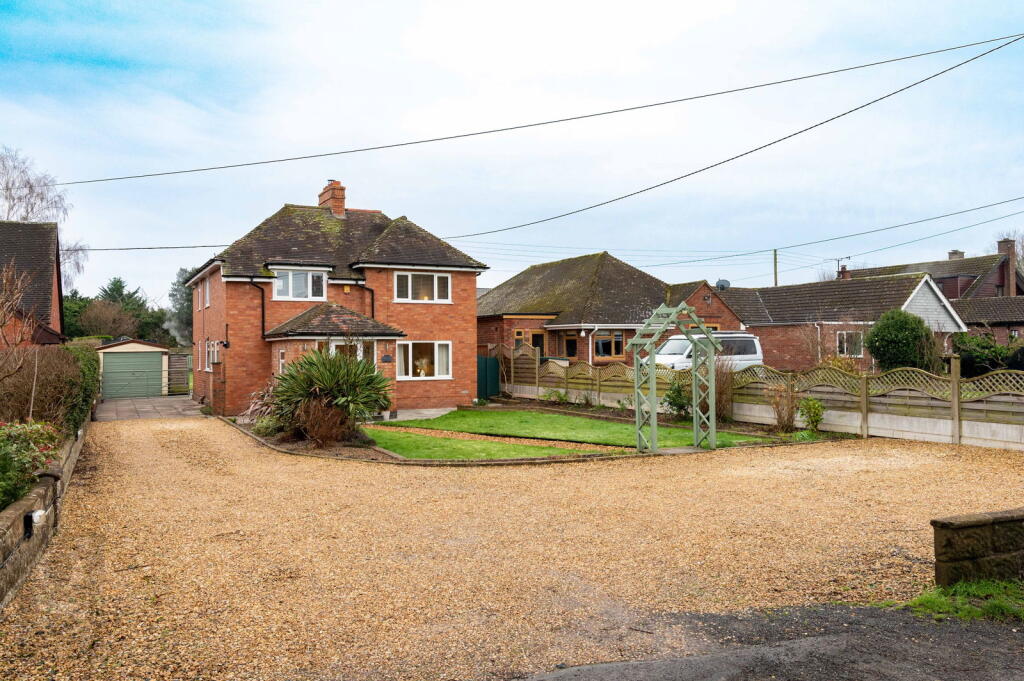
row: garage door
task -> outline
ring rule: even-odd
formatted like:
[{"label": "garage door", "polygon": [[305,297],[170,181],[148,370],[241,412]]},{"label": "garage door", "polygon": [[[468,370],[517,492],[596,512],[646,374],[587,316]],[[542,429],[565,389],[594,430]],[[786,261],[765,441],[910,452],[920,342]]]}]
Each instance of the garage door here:
[{"label": "garage door", "polygon": [[105,352],[103,361],[102,394],[105,399],[132,397],[158,396],[162,394],[162,352]]}]

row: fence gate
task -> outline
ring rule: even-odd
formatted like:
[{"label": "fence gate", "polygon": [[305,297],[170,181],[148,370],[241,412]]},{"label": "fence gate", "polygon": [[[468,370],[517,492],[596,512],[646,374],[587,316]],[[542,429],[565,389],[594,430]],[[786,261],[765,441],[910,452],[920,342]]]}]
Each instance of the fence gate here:
[{"label": "fence gate", "polygon": [[500,393],[499,376],[499,361],[497,357],[478,356],[477,357],[477,397],[481,399],[489,399]]},{"label": "fence gate", "polygon": [[[660,305],[626,346],[633,350],[634,368],[634,402],[638,451],[657,451],[657,412],[658,404],[655,350],[664,333],[678,326],[693,345],[692,395],[693,433],[694,446],[716,449],[715,400],[715,352],[722,347],[696,314],[694,308],[683,302],[676,306]],[[679,324],[679,318],[684,315],[689,318],[689,325]]]}]

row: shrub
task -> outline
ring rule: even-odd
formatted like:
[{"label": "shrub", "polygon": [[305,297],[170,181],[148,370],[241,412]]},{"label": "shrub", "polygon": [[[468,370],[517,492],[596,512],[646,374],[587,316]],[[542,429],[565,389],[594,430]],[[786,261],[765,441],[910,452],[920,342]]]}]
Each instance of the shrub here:
[{"label": "shrub", "polygon": [[823,419],[825,409],[823,404],[820,400],[810,397],[805,397],[799,401],[798,407],[798,411],[807,428],[812,431],[817,432]]},{"label": "shrub", "polygon": [[95,350],[86,346],[74,346],[22,347],[3,351],[9,353],[24,353],[24,361],[21,370],[0,384],[0,420],[11,422],[35,420],[48,422],[70,434],[74,433],[89,416],[94,399],[99,387],[99,357]]},{"label": "shrub", "polygon": [[967,333],[958,333],[953,336],[952,343],[953,349],[961,358],[961,372],[963,377],[972,377],[1000,369],[1011,369],[1024,370],[1024,341],[1017,340],[1005,345],[999,344],[990,333],[975,336]]},{"label": "shrub", "polygon": [[921,318],[905,311],[895,309],[884,313],[870,330],[865,341],[865,345],[883,370],[887,370],[904,367],[912,367],[934,372],[938,371],[941,366],[937,344],[933,333]]},{"label": "shrub", "polygon": [[779,432],[788,433],[794,430],[796,407],[796,393],[787,385],[773,385],[768,388],[770,403],[776,418],[776,428]]},{"label": "shrub", "polygon": [[852,358],[829,354],[821,361],[820,366],[830,368],[838,369],[846,372],[856,374],[860,372],[856,361]]},{"label": "shrub", "polygon": [[0,423],[0,509],[19,499],[29,490],[36,480],[35,472],[45,465],[49,454],[60,440],[60,433],[54,428],[44,423],[32,423],[18,424]]},{"label": "shrub", "polygon": [[345,355],[324,350],[315,350],[290,363],[278,377],[272,392],[273,413],[286,427],[297,429],[320,446],[333,442],[354,440],[358,434],[358,424],[390,406],[390,383],[372,364]]},{"label": "shrub", "polygon": [[569,402],[568,392],[555,389],[546,389],[541,395],[541,400],[556,402],[560,404],[565,404]]},{"label": "shrub", "polygon": [[251,429],[257,435],[263,437],[267,437],[275,435],[284,430],[284,425],[276,416],[269,415],[258,418]]},{"label": "shrub", "polygon": [[688,417],[692,411],[692,388],[689,382],[681,381],[678,372],[673,378],[663,398],[663,402],[677,420],[682,420]]}]

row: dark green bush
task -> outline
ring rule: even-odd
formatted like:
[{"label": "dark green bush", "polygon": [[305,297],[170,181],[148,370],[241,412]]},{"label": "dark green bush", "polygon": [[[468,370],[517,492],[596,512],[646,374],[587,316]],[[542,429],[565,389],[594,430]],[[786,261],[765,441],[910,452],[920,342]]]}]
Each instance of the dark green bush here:
[{"label": "dark green bush", "polygon": [[44,466],[60,440],[60,434],[54,427],[41,423],[26,423],[22,424],[0,423],[0,510],[19,499],[29,490],[36,480],[35,472]]},{"label": "dark green bush", "polygon": [[267,437],[275,435],[283,431],[285,426],[276,416],[269,415],[258,418],[252,428],[253,433],[262,437]]},{"label": "dark green bush", "polygon": [[807,428],[812,431],[817,432],[823,419],[825,409],[823,403],[818,399],[809,397],[805,397],[799,401],[797,409]]},{"label": "dark green bush", "polygon": [[999,344],[991,334],[973,335],[966,333],[960,333],[953,336],[952,348],[961,358],[961,376],[972,377],[993,371],[1004,369],[1024,370],[1024,341],[1017,340],[1005,345]]},{"label": "dark green bush", "polygon": [[95,349],[82,345],[68,345],[63,348],[74,357],[79,367],[81,374],[74,391],[73,399],[68,405],[64,419],[65,428],[70,432],[75,432],[89,418],[94,400],[99,389],[100,383],[99,355]]},{"label": "dark green bush", "polygon": [[677,420],[682,420],[690,416],[692,409],[692,386],[687,382],[680,381],[677,374],[673,379],[663,398],[663,402]]},{"label": "dark green bush", "polygon": [[941,362],[934,334],[920,317],[902,310],[895,309],[884,313],[870,330],[865,341],[865,345],[882,370],[909,367],[935,372],[941,370]]}]

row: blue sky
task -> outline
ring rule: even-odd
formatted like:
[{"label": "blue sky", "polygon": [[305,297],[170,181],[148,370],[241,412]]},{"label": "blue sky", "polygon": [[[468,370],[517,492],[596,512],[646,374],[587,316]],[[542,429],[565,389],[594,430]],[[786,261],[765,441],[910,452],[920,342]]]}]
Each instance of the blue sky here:
[{"label": "blue sky", "polygon": [[[889,3],[583,3],[349,3],[327,2],[3,3],[0,12],[0,144],[18,148],[61,180],[74,180],[295,155],[508,125],[701,93],[1024,31],[1024,7],[1015,2],[926,2]],[[529,221],[594,203],[701,167],[833,115],[948,66],[985,48],[973,49],[752,92],[574,123],[440,144],[237,170],[72,187],[66,233],[95,247],[230,243],[285,203],[313,203],[326,178],[337,178],[348,187],[349,205],[408,217],[438,235],[460,234]],[[544,225],[456,243],[493,267],[479,282],[492,286],[532,263],[606,250],[670,282],[726,278],[738,285],[770,284],[770,255],[656,268],[655,263],[774,246],[903,222],[1024,194],[1024,41],[902,95],[756,155],[633,199]],[[112,275],[121,275],[161,303],[178,267],[200,265],[215,249],[93,254],[77,287],[91,294]],[[1024,209],[1023,202],[887,233],[782,252],[783,284],[814,280],[825,258],[843,257]],[[942,257],[953,247],[975,254],[991,252],[997,233],[1024,227],[1023,216],[855,259],[852,264],[881,264]]]}]

